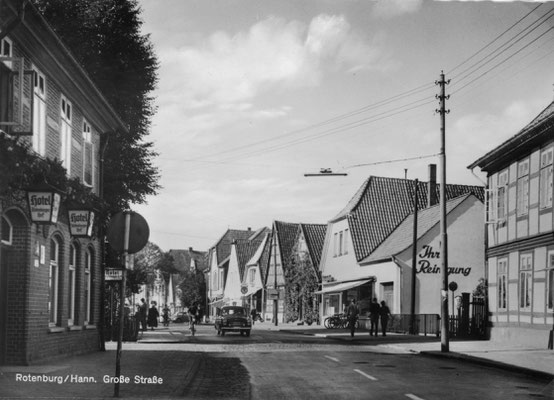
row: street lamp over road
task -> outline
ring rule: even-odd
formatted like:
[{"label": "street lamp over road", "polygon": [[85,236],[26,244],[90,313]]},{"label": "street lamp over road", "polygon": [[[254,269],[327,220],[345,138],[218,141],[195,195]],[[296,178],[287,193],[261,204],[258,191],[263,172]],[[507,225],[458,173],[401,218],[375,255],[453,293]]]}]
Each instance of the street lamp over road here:
[{"label": "street lamp over road", "polygon": [[305,173],[304,175],[305,177],[324,176],[347,176],[347,173],[334,173],[331,168],[321,168],[319,173]]}]

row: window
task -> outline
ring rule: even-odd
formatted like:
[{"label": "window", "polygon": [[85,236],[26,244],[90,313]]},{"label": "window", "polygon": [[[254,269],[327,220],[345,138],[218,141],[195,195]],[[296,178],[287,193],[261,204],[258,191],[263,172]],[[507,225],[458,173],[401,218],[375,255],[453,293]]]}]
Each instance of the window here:
[{"label": "window", "polygon": [[343,254],[348,254],[348,237],[349,237],[348,233],[348,229],[347,228],[344,232],[343,241],[344,239],[343,248]]},{"label": "window", "polygon": [[92,315],[91,310],[92,305],[91,302],[91,271],[93,260],[92,251],[88,248],[85,255],[84,276],[85,274],[84,290],[84,294],[83,299],[85,303],[85,322],[84,320],[85,325],[91,324],[91,319]]},{"label": "window", "polygon": [[337,257],[338,253],[338,233],[334,233],[334,257]]},{"label": "window", "polygon": [[501,172],[498,176],[497,201],[497,217],[499,221],[505,221],[506,217],[507,207],[507,197],[508,175],[508,170]]},{"label": "window", "polygon": [[13,227],[10,222],[7,218],[3,216],[1,219],[1,242],[2,244],[11,245],[12,243],[13,231]]},{"label": "window", "polygon": [[554,251],[551,251],[548,255],[548,267],[546,271],[546,286],[547,284],[546,293],[546,304],[549,310],[554,310]]},{"label": "window", "polygon": [[517,216],[524,216],[528,214],[529,204],[529,160],[527,159],[518,164],[517,196]]},{"label": "window", "polygon": [[553,150],[552,146],[551,148],[544,150],[541,155],[540,186],[539,203],[540,209],[543,209],[552,207],[553,185]]},{"label": "window", "polygon": [[[3,57],[13,57],[13,43],[10,39],[6,37],[0,41],[0,55]],[[4,61],[3,64],[7,66],[7,67],[11,69],[12,67],[12,62],[10,61]]]},{"label": "window", "polygon": [[59,270],[61,255],[61,250],[59,241],[55,238],[50,239],[50,256],[49,279],[49,294],[48,299],[49,321],[49,326],[56,326],[58,323],[58,319],[57,315],[58,311],[59,277]]},{"label": "window", "polygon": [[71,173],[71,159],[72,137],[71,123],[72,113],[72,104],[68,101],[66,97],[62,95],[61,98],[61,152],[60,157],[62,164],[66,169],[69,176]]},{"label": "window", "polygon": [[83,180],[84,184],[89,186],[93,186],[94,178],[94,147],[92,142],[92,138],[91,127],[87,122],[88,121],[83,121]]},{"label": "window", "polygon": [[498,309],[507,309],[507,290],[508,278],[507,259],[498,260],[497,268],[498,284]]},{"label": "window", "polygon": [[533,262],[531,254],[520,254],[519,290],[520,289],[519,303],[521,309],[530,309],[531,305],[532,293],[532,274]]},{"label": "window", "polygon": [[343,231],[340,231],[339,234],[339,247],[338,254],[340,257],[343,253],[343,239],[344,241],[343,235]]},{"label": "window", "polygon": [[46,80],[44,75],[37,69],[33,66],[33,84],[34,88],[33,95],[33,127],[32,146],[35,152],[44,157],[46,153]]},{"label": "window", "polygon": [[249,271],[249,280],[250,286],[254,286],[256,282],[256,270],[255,268],[251,268]]},{"label": "window", "polygon": [[75,246],[71,243],[70,247],[69,257],[68,276],[68,325],[70,326],[74,325],[75,317],[75,282],[77,254]]}]

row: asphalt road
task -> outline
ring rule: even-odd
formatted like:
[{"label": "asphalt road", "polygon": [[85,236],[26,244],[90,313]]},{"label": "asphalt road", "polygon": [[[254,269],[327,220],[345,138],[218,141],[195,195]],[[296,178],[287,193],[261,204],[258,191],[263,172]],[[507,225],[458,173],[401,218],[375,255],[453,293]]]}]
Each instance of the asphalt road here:
[{"label": "asphalt road", "polygon": [[[334,338],[318,338],[279,331],[254,330],[249,338],[236,334],[217,336],[212,326],[199,327],[196,337],[187,339],[199,350],[193,354],[199,358],[199,366],[183,394],[186,398],[283,399],[410,399],[414,400],[473,399],[502,399],[553,398],[552,382],[521,374],[454,360],[429,357],[417,354],[407,354],[390,348],[367,345],[370,340],[358,341],[343,336]],[[394,342],[394,337],[380,339]],[[179,333],[180,328],[175,325],[174,330]],[[186,337],[189,332],[182,330]]]}]

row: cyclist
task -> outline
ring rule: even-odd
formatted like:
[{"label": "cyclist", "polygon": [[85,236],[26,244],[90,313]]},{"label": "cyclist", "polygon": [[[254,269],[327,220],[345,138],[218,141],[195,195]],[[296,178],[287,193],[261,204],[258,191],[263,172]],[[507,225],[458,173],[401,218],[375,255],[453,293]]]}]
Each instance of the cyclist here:
[{"label": "cyclist", "polygon": [[189,325],[192,337],[193,335],[194,337],[196,328],[195,329],[197,312],[198,311],[196,303],[192,303],[194,304],[192,306],[188,308],[189,320]]},{"label": "cyclist", "polygon": [[350,328],[351,336],[352,337],[354,337],[355,327],[359,312],[358,308],[356,304],[356,299],[352,299],[350,304],[347,309],[347,315]]}]

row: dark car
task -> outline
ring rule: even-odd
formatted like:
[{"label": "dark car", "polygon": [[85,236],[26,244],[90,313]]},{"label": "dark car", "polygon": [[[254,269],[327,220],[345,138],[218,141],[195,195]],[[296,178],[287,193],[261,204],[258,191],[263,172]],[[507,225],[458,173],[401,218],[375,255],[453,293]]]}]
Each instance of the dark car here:
[{"label": "dark car", "polygon": [[241,335],[246,334],[246,336],[250,336],[252,325],[252,321],[246,308],[239,306],[224,306],[219,310],[215,320],[215,325],[214,325],[218,335],[225,335],[226,332],[240,332]]},{"label": "dark car", "polygon": [[172,321],[176,323],[178,323],[189,322],[189,318],[188,313],[184,312],[179,312],[173,316]]}]

